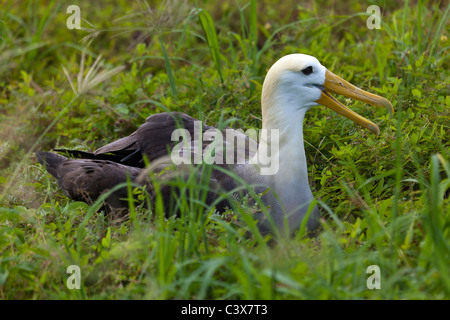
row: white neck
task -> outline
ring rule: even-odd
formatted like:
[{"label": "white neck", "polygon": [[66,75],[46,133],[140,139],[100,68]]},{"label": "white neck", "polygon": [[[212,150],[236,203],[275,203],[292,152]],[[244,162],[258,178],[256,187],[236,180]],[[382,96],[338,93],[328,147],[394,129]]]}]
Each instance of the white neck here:
[{"label": "white neck", "polygon": [[263,117],[263,124],[262,129],[270,130],[277,129],[279,132],[279,140],[278,153],[270,156],[278,156],[279,162],[279,170],[268,180],[272,181],[274,190],[280,198],[288,211],[293,210],[300,204],[312,198],[308,178],[307,164],[304,146],[303,131],[303,123],[305,114],[308,109],[301,109],[292,114],[288,114],[278,113],[277,116]]},{"label": "white neck", "polygon": [[[298,228],[307,210],[309,203],[313,198],[308,179],[308,174],[303,135],[303,123],[305,114],[308,108],[295,108],[295,106],[289,105],[290,101],[283,95],[273,95],[270,99],[266,99],[262,101],[263,122],[262,129],[270,132],[275,129],[279,132],[279,140],[278,148],[272,148],[276,150],[275,154],[271,154],[271,158],[278,157],[279,164],[278,170],[275,174],[267,176],[267,180],[271,188],[279,198],[283,208],[275,212],[270,213],[281,223],[283,216],[287,213],[289,216],[288,220],[290,228]],[[265,145],[270,151],[273,144],[275,139],[269,139],[266,141],[260,141],[260,148]],[[259,167],[265,166],[257,161]]]}]

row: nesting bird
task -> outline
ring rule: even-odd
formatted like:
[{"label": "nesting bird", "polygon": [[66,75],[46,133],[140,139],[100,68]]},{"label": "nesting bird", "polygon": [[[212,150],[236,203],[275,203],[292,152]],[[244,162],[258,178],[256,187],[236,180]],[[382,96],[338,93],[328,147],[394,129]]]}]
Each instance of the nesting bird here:
[{"label": "nesting bird", "polygon": [[[393,111],[392,104],[386,99],[359,89],[328,70],[314,57],[302,54],[291,54],[281,58],[270,68],[263,83],[261,103],[262,121],[262,130],[269,132],[265,139],[260,139],[256,150],[249,150],[248,146],[257,143],[246,136],[247,145],[241,151],[248,152],[244,163],[219,164],[234,174],[226,174],[224,170],[212,169],[209,181],[213,186],[205,199],[212,204],[220,193],[220,188],[226,192],[233,192],[244,181],[246,185],[253,186],[256,193],[262,194],[261,199],[268,208],[270,217],[261,212],[254,215],[262,232],[272,232],[274,227],[291,233],[299,228],[304,219],[308,219],[306,223],[308,229],[313,230],[318,226],[319,212],[313,202],[313,196],[308,182],[307,165],[303,136],[303,121],[306,113],[312,106],[323,105],[348,118],[377,135],[380,131],[377,125],[354,112],[335,99],[330,93],[337,93],[372,105],[385,107],[392,115]],[[151,189],[151,183],[142,178],[146,157],[151,164],[168,158],[175,145],[171,135],[176,129],[183,128],[193,136],[197,120],[182,113],[161,113],[148,117],[145,123],[129,136],[125,137],[100,148],[93,153],[74,151],[70,152],[85,159],[70,159],[54,153],[37,152],[38,159],[57,180],[60,187],[70,199],[92,202],[106,191],[129,179],[140,184],[147,184]],[[269,149],[278,162],[278,167],[267,174],[267,164],[262,161],[261,152]],[[107,198],[111,207],[127,207],[126,192],[119,190],[114,197]],[[201,130],[202,134],[214,128],[203,124]],[[221,210],[227,206],[227,202],[221,201],[216,204]],[[193,144],[204,149],[208,146],[203,140],[200,144]],[[196,152],[195,148],[183,148],[182,152]],[[171,188],[167,185],[165,191],[169,192]]]}]

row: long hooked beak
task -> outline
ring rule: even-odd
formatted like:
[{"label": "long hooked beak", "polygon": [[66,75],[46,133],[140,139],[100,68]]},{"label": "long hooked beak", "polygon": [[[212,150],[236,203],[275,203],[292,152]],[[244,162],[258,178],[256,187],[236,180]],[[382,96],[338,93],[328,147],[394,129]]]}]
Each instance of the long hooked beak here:
[{"label": "long hooked beak", "polygon": [[386,99],[377,95],[367,92],[353,85],[331,72],[327,70],[325,74],[325,81],[321,96],[316,102],[329,108],[346,117],[371,131],[376,135],[379,135],[380,131],[377,125],[354,112],[329,94],[331,92],[364,102],[372,105],[385,107],[392,117],[394,111],[391,103]]}]

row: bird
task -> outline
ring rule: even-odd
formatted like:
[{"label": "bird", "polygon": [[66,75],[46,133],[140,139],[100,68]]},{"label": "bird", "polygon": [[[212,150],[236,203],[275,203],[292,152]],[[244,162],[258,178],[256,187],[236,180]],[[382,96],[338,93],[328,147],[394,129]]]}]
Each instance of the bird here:
[{"label": "bird", "polygon": [[[322,105],[353,121],[378,136],[381,131],[376,124],[353,111],[334,98],[330,93],[338,94],[372,105],[386,108],[392,117],[394,110],[392,104],[387,99],[360,89],[335,74],[322,65],[315,57],[300,53],[294,53],[282,57],[269,68],[262,86],[261,101],[262,129],[268,134],[263,140],[260,136],[259,145],[251,138],[245,136],[246,145],[238,152],[248,152],[244,163],[222,164],[223,168],[229,169],[233,174],[228,174],[223,170],[212,169],[209,181],[214,186],[209,189],[206,199],[209,203],[213,203],[220,193],[219,189],[232,192],[243,183],[247,186],[254,186],[253,191],[260,196],[261,200],[268,212],[258,211],[253,216],[261,233],[282,232],[292,234],[304,224],[309,231],[315,231],[320,224],[320,214],[309,184],[307,162],[304,145],[303,126],[306,112],[313,107]],[[194,134],[198,120],[180,112],[166,112],[149,116],[143,124],[132,134],[101,147],[92,153],[73,150],[56,150],[67,152],[72,158],[49,152],[40,151],[36,153],[39,161],[58,182],[59,186],[70,199],[91,202],[116,185],[129,179],[142,185],[152,186],[142,176],[148,176],[147,162],[151,165],[160,161],[166,165],[174,158],[168,158],[176,144],[171,134],[178,128],[184,128],[190,135]],[[277,169],[267,173],[267,163],[263,163],[262,152],[271,149],[271,157],[278,160]],[[126,207],[129,203],[119,199],[126,198],[126,192],[122,190],[110,202],[111,206]],[[201,122],[201,134],[216,129]],[[201,148],[204,152],[210,140],[196,145],[197,151]],[[221,210],[228,207],[229,201],[216,203]],[[195,153],[194,149],[182,148],[181,154],[188,152]],[[166,184],[164,192],[170,193],[170,185]],[[248,147],[256,145],[256,149]]]}]

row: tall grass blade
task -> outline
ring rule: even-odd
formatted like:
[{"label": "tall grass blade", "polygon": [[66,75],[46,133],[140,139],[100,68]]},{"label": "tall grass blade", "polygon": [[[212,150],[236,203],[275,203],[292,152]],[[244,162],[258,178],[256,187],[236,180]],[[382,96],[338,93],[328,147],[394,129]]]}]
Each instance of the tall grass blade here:
[{"label": "tall grass blade", "polygon": [[207,42],[209,48],[217,71],[220,77],[221,82],[223,85],[224,81],[221,64],[221,57],[217,35],[213,20],[211,16],[207,11],[202,9],[198,14],[200,21],[200,23],[204,31],[206,36]]},{"label": "tall grass blade", "polygon": [[160,44],[162,53],[164,58],[165,66],[169,81],[170,88],[173,96],[177,97],[178,94],[174,75],[173,70],[170,63],[170,59],[168,55],[162,39],[160,39]]}]

